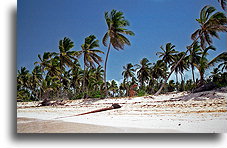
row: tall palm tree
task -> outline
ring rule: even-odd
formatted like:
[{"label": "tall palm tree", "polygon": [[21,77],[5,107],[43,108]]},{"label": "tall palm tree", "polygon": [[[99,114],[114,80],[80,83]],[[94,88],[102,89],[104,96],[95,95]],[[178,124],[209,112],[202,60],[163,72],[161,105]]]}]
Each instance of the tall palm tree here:
[{"label": "tall palm tree", "polygon": [[136,64],[138,72],[137,70],[137,76],[139,83],[140,81],[141,87],[142,88],[144,88],[145,84],[145,81],[146,83],[149,79],[150,69],[151,62],[150,64],[149,61],[147,58],[143,58],[140,62],[140,64]]},{"label": "tall palm tree", "polygon": [[62,91],[63,93],[62,87],[63,87],[62,83],[63,79],[63,74],[66,66],[71,67],[73,66],[73,60],[77,60],[76,57],[77,55],[78,57],[78,55],[77,51],[73,51],[71,50],[74,46],[73,40],[72,42],[69,38],[65,37],[64,38],[64,39],[59,41],[59,53],[55,53],[59,58],[59,62],[60,60],[59,64],[61,73],[60,76],[60,81],[62,88],[61,86],[60,93],[60,97],[62,97]]},{"label": "tall palm tree", "polygon": [[211,66],[214,66],[215,63],[220,63],[218,66],[218,68],[221,68],[222,72],[225,70],[227,71],[227,52],[224,52],[220,54],[209,62],[210,67]]},{"label": "tall palm tree", "polygon": [[172,69],[170,73],[163,83],[160,88],[155,94],[156,95],[158,95],[164,87],[167,81],[177,66],[186,55],[191,49],[198,39],[200,39],[201,46],[204,50],[206,46],[206,44],[212,44],[212,38],[210,37],[215,37],[219,39],[218,31],[219,32],[227,32],[227,19],[224,13],[220,12],[215,12],[216,10],[214,7],[210,6],[206,6],[201,10],[200,14],[200,18],[195,20],[200,23],[200,28],[195,31],[191,36],[193,43],[189,46],[187,47],[186,54],[184,54],[181,58],[175,65]]},{"label": "tall palm tree", "polygon": [[[100,62],[102,62],[102,58],[97,54],[99,53],[103,53],[101,54],[105,53],[95,48],[99,48],[99,43],[97,42],[99,42],[94,35],[91,35],[87,37],[86,36],[84,44],[81,45],[82,50],[78,52],[78,55],[82,55],[83,53],[84,70],[84,74],[83,87],[83,91],[85,91],[85,76],[86,68],[89,67],[95,67],[95,63],[99,65]],[[83,96],[86,97],[86,94]]]},{"label": "tall palm tree", "polygon": [[174,55],[179,52],[175,50],[175,45],[170,44],[172,43],[167,43],[164,50],[163,46],[159,47],[161,48],[163,52],[157,52],[156,55],[159,55],[159,58],[162,57],[162,60],[167,64],[172,64],[170,63],[174,62]]},{"label": "tall palm tree", "polygon": [[[106,98],[108,93],[107,91],[106,80],[106,74],[107,62],[111,46],[112,45],[114,49],[119,50],[123,50],[125,45],[131,45],[130,41],[124,36],[124,34],[133,36],[135,34],[131,31],[124,28],[128,26],[129,26],[129,22],[125,19],[122,12],[116,10],[112,10],[109,14],[109,12],[105,12],[105,19],[108,29],[103,38],[103,45],[107,47],[108,45],[108,48],[104,65],[104,78]],[[107,46],[107,42],[109,39],[109,43]]]}]

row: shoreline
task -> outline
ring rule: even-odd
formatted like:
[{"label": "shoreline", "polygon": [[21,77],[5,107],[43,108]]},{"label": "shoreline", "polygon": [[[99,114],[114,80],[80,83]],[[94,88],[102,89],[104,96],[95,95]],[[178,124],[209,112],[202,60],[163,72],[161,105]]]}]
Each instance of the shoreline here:
[{"label": "shoreline", "polygon": [[154,129],[140,128],[120,127],[106,126],[91,124],[80,123],[72,122],[68,122],[57,120],[43,120],[32,118],[26,118],[20,117],[18,118],[17,119],[17,133],[66,133],[180,133],[179,131],[167,129]]}]

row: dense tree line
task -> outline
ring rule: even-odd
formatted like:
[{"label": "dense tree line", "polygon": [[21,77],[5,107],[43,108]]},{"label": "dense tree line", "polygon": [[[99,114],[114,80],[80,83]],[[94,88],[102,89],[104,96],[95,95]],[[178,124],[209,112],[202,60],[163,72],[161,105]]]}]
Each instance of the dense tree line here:
[{"label": "dense tree line", "polygon": [[[219,38],[218,32],[227,32],[227,20],[225,14],[221,12],[217,12],[215,8],[211,6],[205,6],[200,13],[200,18],[195,20],[201,25],[191,36],[192,44],[187,47],[185,52],[180,52],[174,44],[170,43],[166,43],[160,47],[160,51],[156,54],[160,59],[153,63],[146,58],[142,59],[135,64],[129,63],[123,67],[122,76],[124,81],[118,86],[116,81],[106,81],[107,62],[111,47],[117,50],[123,50],[125,45],[131,45],[130,41],[123,35],[134,35],[134,33],[126,28],[130,24],[124,17],[122,12],[114,10],[105,13],[104,17],[108,28],[102,40],[103,45],[108,47],[104,63],[104,67],[100,66],[103,61],[100,55],[105,53],[99,49],[99,42],[94,35],[89,35],[81,46],[81,50],[73,50],[74,42],[70,39],[66,37],[58,42],[58,52],[45,52],[41,55],[38,55],[39,61],[34,63],[34,69],[30,72],[23,66],[17,73],[17,101],[28,101],[48,99],[68,99],[93,98],[118,97],[126,97],[130,95],[129,93],[134,85],[133,90],[137,96],[141,96],[151,94],[156,94],[177,91],[191,91],[193,89],[209,82],[214,82],[218,87],[227,86],[227,52],[222,53],[210,61],[207,58],[210,52],[214,52],[216,49],[212,41],[212,37]],[[192,75],[191,79],[185,80],[184,73],[191,70]],[[212,67],[214,68],[209,77],[205,77],[205,72]],[[219,1],[224,10],[226,9],[226,0]],[[173,72],[176,76],[175,80],[168,80]],[[195,80],[195,70],[198,70],[200,77]],[[82,58],[83,63],[78,62]]]}]

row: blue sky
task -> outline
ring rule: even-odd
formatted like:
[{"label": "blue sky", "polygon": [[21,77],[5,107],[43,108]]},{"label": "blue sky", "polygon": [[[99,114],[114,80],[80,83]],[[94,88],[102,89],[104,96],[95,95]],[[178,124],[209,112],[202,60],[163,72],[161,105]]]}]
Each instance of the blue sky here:
[{"label": "blue sky", "polygon": [[[58,51],[58,41],[65,37],[69,37],[74,42],[75,46],[72,50],[81,50],[80,47],[86,37],[93,34],[100,40],[100,49],[105,52],[108,50],[101,43],[104,34],[107,30],[104,18],[104,12],[114,9],[124,12],[124,16],[130,23],[128,29],[133,31],[136,35],[132,37],[128,37],[130,40],[132,45],[127,47],[122,51],[111,50],[108,62],[107,73],[107,79],[110,80],[114,79],[118,81],[122,79],[122,74],[123,66],[129,63],[136,64],[144,57],[148,58],[151,62],[155,62],[158,58],[155,52],[161,51],[160,46],[170,42],[175,45],[177,50],[184,51],[186,46],[192,43],[190,36],[199,26],[195,19],[199,17],[200,10],[206,5],[211,5],[217,8],[218,11],[223,11],[220,6],[217,0],[18,0],[17,19],[17,68],[24,66],[31,70],[34,66],[34,62],[38,61],[37,55],[47,51]],[[211,58],[226,50],[226,34],[220,33],[221,40],[214,39],[214,45],[218,50],[210,53],[209,58]],[[105,55],[101,56],[105,59]],[[187,78],[190,74],[186,74]]]}]

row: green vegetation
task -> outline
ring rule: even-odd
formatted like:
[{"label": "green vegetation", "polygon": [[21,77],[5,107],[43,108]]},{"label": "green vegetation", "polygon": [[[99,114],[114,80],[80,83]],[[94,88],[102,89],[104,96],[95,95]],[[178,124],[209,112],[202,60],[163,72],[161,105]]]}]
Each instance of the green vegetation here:
[{"label": "green vegetation", "polygon": [[[216,49],[213,44],[212,37],[219,38],[218,32],[227,32],[227,19],[224,13],[220,12],[216,12],[215,8],[211,6],[205,6],[200,13],[200,18],[195,20],[202,26],[191,35],[192,43],[184,52],[177,51],[177,47],[171,43],[166,43],[165,46],[161,46],[161,51],[156,54],[160,59],[153,64],[147,58],[143,58],[138,64],[129,63],[123,67],[122,75],[124,81],[118,85],[116,81],[106,81],[106,75],[107,61],[111,46],[117,50],[123,50],[125,45],[131,45],[130,41],[123,35],[134,35],[134,33],[124,28],[130,25],[124,17],[122,12],[114,10],[105,13],[104,17],[108,28],[102,40],[103,44],[108,48],[104,65],[104,69],[101,65],[102,59],[99,55],[105,53],[99,49],[99,42],[94,35],[89,35],[81,46],[81,50],[73,50],[74,42],[67,38],[59,41],[59,52],[44,52],[43,55],[38,55],[39,61],[35,62],[33,71],[29,72],[26,67],[22,67],[17,73],[17,101],[31,101],[47,99],[69,99],[71,100],[85,98],[125,97],[130,96],[130,91],[135,91],[137,96],[141,96],[155,94],[177,91],[192,91],[193,89],[209,82],[213,82],[219,87],[227,86],[227,53],[223,52],[210,61],[206,58],[209,52],[214,52]],[[192,78],[186,81],[183,74],[190,69],[192,73]],[[209,77],[205,77],[205,72],[212,67],[214,68]],[[225,11],[226,8],[226,0],[218,0]],[[176,77],[176,81],[168,79],[174,71]],[[195,79],[195,70],[198,70],[201,78]],[[79,62],[79,58],[83,58],[83,69]],[[180,78],[178,77],[180,73]]]}]

